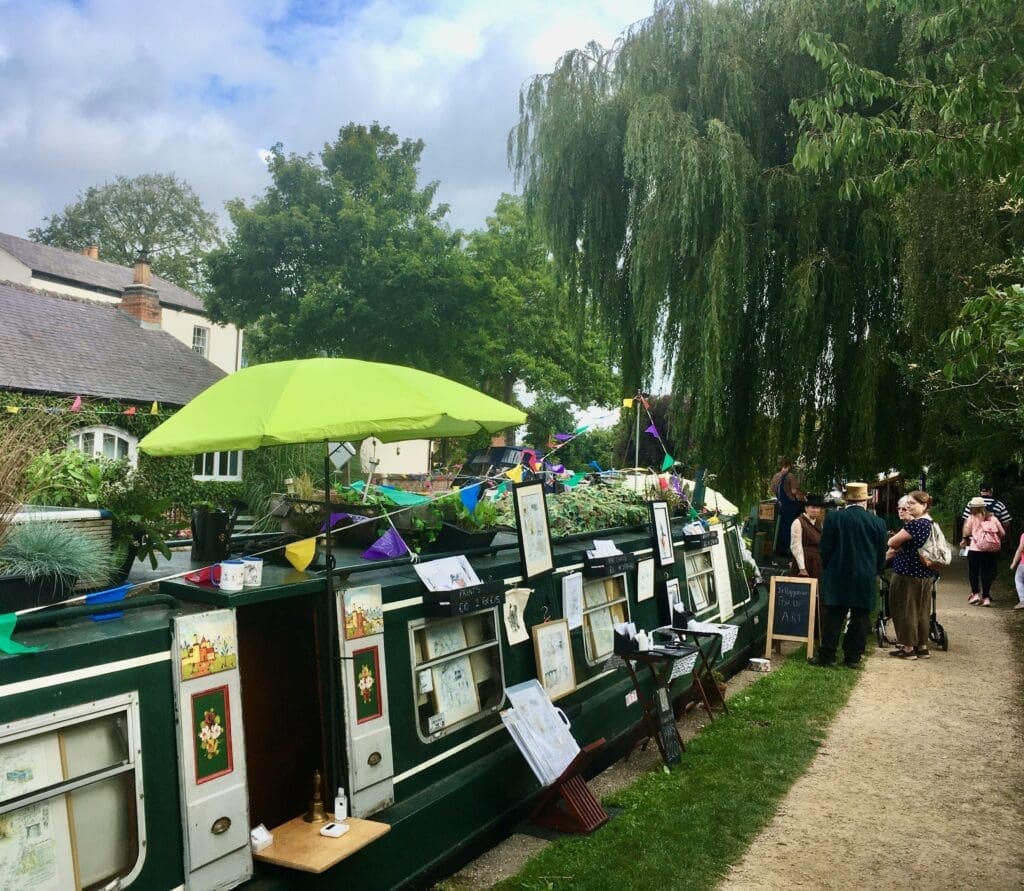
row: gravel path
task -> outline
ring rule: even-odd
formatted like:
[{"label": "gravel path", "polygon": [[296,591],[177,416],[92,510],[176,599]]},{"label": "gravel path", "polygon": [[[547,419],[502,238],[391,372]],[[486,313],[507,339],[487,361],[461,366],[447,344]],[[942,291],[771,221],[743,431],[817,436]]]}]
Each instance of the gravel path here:
[{"label": "gravel path", "polygon": [[950,638],[950,652],[933,651],[931,659],[904,663],[869,645],[870,660],[848,703],[836,719],[811,767],[781,802],[778,812],[723,882],[724,889],[838,888],[968,888],[1007,889],[1024,887],[1024,744],[1017,671],[1008,623],[1024,622],[1024,612],[1011,612],[1016,595],[998,588],[995,608],[968,607],[964,567],[955,563],[939,586],[938,615]]}]

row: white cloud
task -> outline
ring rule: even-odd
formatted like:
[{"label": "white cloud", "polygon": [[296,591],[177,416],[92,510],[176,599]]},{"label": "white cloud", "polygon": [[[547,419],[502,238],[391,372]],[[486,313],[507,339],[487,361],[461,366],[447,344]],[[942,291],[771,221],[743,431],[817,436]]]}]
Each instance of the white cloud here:
[{"label": "white cloud", "polygon": [[465,228],[481,225],[500,192],[513,189],[505,158],[505,138],[516,120],[518,89],[530,75],[550,70],[561,53],[595,38],[606,44],[636,20],[650,13],[651,0],[564,0],[556,6],[537,0],[503,4],[479,0],[375,0],[360,6],[326,0],[181,0],[175,3],[134,0],[85,0],[76,6],[57,0],[14,0],[0,4],[0,124],[0,231],[21,234],[73,200],[77,191],[124,174],[173,171],[193,184],[209,208],[220,211],[227,199],[257,195],[267,184],[264,152],[278,141],[289,151],[316,151],[348,121],[380,121],[404,138],[424,139],[423,180],[440,179],[439,199],[452,205],[451,223]]}]

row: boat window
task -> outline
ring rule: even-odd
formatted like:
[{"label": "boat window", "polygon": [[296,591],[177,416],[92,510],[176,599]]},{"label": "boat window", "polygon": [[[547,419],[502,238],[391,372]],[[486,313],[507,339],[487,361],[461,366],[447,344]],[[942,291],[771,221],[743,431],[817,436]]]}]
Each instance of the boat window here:
[{"label": "boat window", "polygon": [[626,580],[624,574],[611,577],[587,580],[584,584],[584,602],[583,631],[586,657],[591,666],[611,656],[614,646],[614,624],[629,621],[628,603],[626,593]]},{"label": "boat window", "polygon": [[106,426],[94,426],[75,431],[69,436],[68,449],[82,452],[91,457],[101,457],[112,460],[127,460],[132,467],[137,466],[137,438],[118,428]]},{"label": "boat window", "polygon": [[712,561],[712,554],[710,550],[704,550],[685,554],[686,568],[686,576],[691,608],[698,615],[717,606],[718,599]]},{"label": "boat window", "polygon": [[463,725],[498,709],[504,700],[504,686],[497,613],[494,608],[461,617],[410,623],[410,630],[413,655],[413,688],[416,698],[417,728],[422,740],[432,741]]},{"label": "boat window", "polygon": [[12,881],[11,887],[40,887],[92,889],[116,884],[126,888],[142,870],[140,852],[145,844],[142,816],[142,781],[137,694],[132,693],[0,727],[0,828],[0,874]]},{"label": "boat window", "polygon": [[196,455],[194,459],[193,478],[198,481],[240,481],[242,477],[242,451],[224,451],[222,452],[212,452]]}]

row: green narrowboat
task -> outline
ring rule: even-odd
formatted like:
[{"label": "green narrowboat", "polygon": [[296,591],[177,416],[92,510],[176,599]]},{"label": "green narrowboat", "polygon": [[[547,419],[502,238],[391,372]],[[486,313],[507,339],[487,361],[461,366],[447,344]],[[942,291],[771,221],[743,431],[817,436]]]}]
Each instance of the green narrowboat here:
[{"label": "green narrowboat", "polygon": [[[581,570],[592,539],[609,539],[637,561],[656,560],[649,526],[595,532],[554,542],[554,572],[525,582],[516,539],[501,534],[488,549],[466,555],[489,593],[449,608],[429,596],[409,560],[374,563],[336,546],[335,597],[326,597],[325,575],[265,564],[260,585],[232,592],[175,579],[121,603],[48,609],[19,619],[15,639],[36,652],[0,656],[0,889],[271,889],[416,886],[503,834],[527,814],[540,786],[500,718],[509,686],[538,676],[531,640],[511,644],[505,591],[529,589],[522,614],[510,618],[526,629],[563,615],[563,580]],[[674,524],[671,564],[656,565],[654,585],[638,592],[636,562],[610,574],[583,574],[583,619],[570,633],[575,689],[558,701],[581,745],[603,737],[605,762],[619,755],[640,736],[641,714],[627,670],[613,658],[611,625],[628,620],[647,630],[669,622],[666,581],[677,579],[682,598],[701,620],[736,625],[735,645],[718,662],[727,674],[763,648],[767,597],[752,575],[738,526],[727,520],[692,549]],[[350,815],[374,829],[370,834],[323,840],[309,829],[302,845],[285,850],[290,829],[311,805],[314,771],[322,773],[326,811],[333,811],[335,787],[345,787]],[[275,843],[255,853],[249,831],[262,823]],[[687,695],[690,676],[676,680],[673,694]]]}]

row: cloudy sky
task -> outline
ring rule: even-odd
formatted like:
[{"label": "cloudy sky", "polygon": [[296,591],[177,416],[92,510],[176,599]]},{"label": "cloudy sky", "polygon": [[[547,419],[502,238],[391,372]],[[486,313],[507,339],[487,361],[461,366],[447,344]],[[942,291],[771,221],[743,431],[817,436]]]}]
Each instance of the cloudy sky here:
[{"label": "cloudy sky", "polygon": [[420,178],[441,180],[439,199],[452,205],[451,224],[466,228],[480,226],[500,193],[514,188],[505,160],[505,136],[516,120],[519,87],[533,74],[549,71],[563,52],[593,39],[608,44],[633,22],[651,13],[652,0],[183,0],[0,0],[0,231],[20,235],[73,200],[79,191],[123,175],[173,171],[193,185],[208,208],[222,214],[226,199],[258,195],[269,182],[260,156],[277,141],[288,151],[316,151],[348,121],[380,121],[402,136],[426,141]]}]

